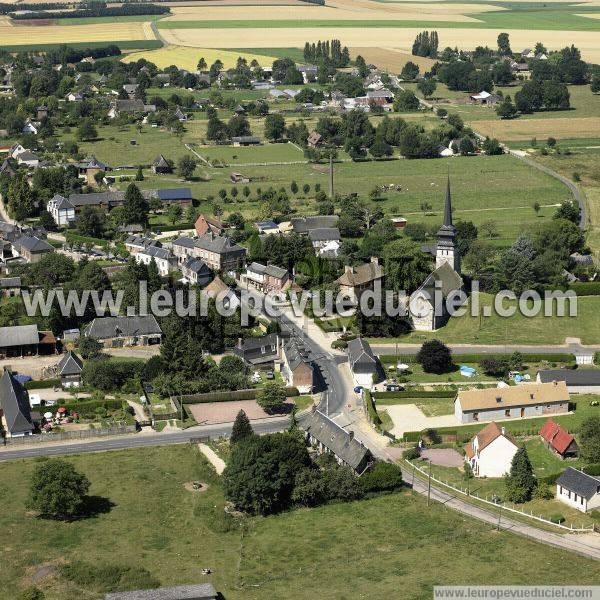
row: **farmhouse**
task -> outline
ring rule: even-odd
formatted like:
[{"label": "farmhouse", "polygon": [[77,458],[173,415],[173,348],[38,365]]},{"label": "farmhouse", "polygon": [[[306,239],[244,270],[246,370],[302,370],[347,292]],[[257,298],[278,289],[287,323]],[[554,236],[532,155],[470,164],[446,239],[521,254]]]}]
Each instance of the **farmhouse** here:
[{"label": "farmhouse", "polygon": [[314,446],[319,454],[332,454],[341,466],[349,467],[355,475],[359,476],[368,470],[373,463],[373,457],[370,451],[360,442],[356,440],[352,431],[347,432],[315,407],[303,426],[306,432],[306,437],[309,443]]},{"label": "farmhouse", "polygon": [[279,359],[279,349],[280,343],[278,334],[269,334],[259,337],[240,338],[233,352],[249,364],[253,366],[261,365],[264,366],[272,366],[275,361]]},{"label": "farmhouse", "polygon": [[487,425],[477,434],[472,439],[465,447],[465,461],[469,463],[474,475],[480,477],[501,477],[510,471],[512,460],[518,449],[517,445],[507,436],[503,427],[498,426],[494,421]]},{"label": "farmhouse", "polygon": [[156,105],[145,105],[142,100],[136,99],[119,99],[113,101],[110,106],[108,113],[108,117],[112,119],[116,118],[123,113],[136,113],[143,114],[156,112]]},{"label": "farmhouse", "polygon": [[481,389],[460,390],[455,400],[455,415],[458,421],[465,423],[484,421],[491,421],[499,419],[539,417],[552,414],[567,413],[569,406],[569,393],[564,381],[544,384],[526,384],[515,386]]},{"label": "farmhouse", "polygon": [[379,365],[368,342],[362,338],[359,337],[349,341],[347,346],[349,367],[353,377],[354,385],[361,386],[370,389],[380,373]]},{"label": "farmhouse", "polygon": [[30,408],[29,395],[25,389],[13,375],[9,369],[5,368],[0,381],[0,413],[2,428],[11,437],[20,437],[31,435],[34,430],[34,424],[32,420]]},{"label": "farmhouse", "polygon": [[181,271],[183,276],[186,281],[192,284],[203,286],[207,284],[211,281],[213,274],[209,267],[200,259],[189,257],[181,266]]},{"label": "farmhouse", "polygon": [[137,263],[148,265],[154,260],[160,276],[163,277],[168,277],[169,273],[177,269],[177,259],[165,248],[150,245],[145,248],[135,253],[134,257]]},{"label": "farmhouse", "polygon": [[579,449],[573,435],[569,433],[559,425],[555,423],[552,419],[548,419],[541,428],[540,435],[548,448],[552,450],[562,458],[575,457],[579,454]]},{"label": "farmhouse", "polygon": [[167,204],[177,203],[184,207],[189,207],[193,201],[192,192],[190,188],[162,188],[164,189],[153,190],[149,192],[150,197],[157,197],[163,204]]},{"label": "farmhouse", "polygon": [[181,265],[188,257],[201,258],[213,271],[230,270],[237,270],[242,268],[245,261],[246,253],[246,249],[233,242],[229,237],[216,235],[210,232],[196,238],[184,237],[180,237],[173,242],[173,252]]},{"label": "farmhouse", "polygon": [[568,467],[559,477],[556,482],[556,499],[582,512],[586,512],[593,509],[600,507],[600,478],[592,476],[572,467]]},{"label": "farmhouse", "polygon": [[167,174],[172,172],[172,168],[170,164],[165,157],[161,154],[153,161],[151,169],[156,174]]},{"label": "farmhouse", "polygon": [[560,381],[565,383],[570,393],[600,393],[600,369],[584,368],[579,369],[554,369],[542,370],[537,373],[537,382],[542,383],[550,383],[554,381]]},{"label": "farmhouse", "polygon": [[200,236],[211,232],[217,235],[221,235],[226,231],[226,226],[220,220],[203,215],[205,214],[200,214],[197,219],[194,226],[197,235]]},{"label": "farmhouse", "polygon": [[45,240],[35,236],[25,235],[12,242],[12,246],[13,254],[22,257],[27,263],[36,263],[45,255],[56,250]]},{"label": "farmhouse", "polygon": [[346,264],[344,272],[337,280],[341,292],[344,292],[354,297],[357,302],[364,291],[368,290],[373,290],[376,283],[382,284],[384,275],[383,266],[379,264],[379,259],[376,257],[372,257],[370,262],[354,267]]},{"label": "farmhouse", "polygon": [[106,347],[117,347],[159,344],[162,337],[162,331],[153,314],[143,316],[96,317],[85,329],[84,336],[96,338]]},{"label": "farmhouse", "polygon": [[282,353],[282,361],[281,372],[288,385],[297,388],[301,394],[308,394],[312,393],[314,385],[314,368],[309,357],[309,352],[302,342],[294,338],[290,338],[283,346]]},{"label": "farmhouse", "polygon": [[68,351],[61,359],[57,365],[57,370],[61,380],[62,388],[79,387],[81,380],[81,376],[83,369],[83,363],[79,357],[72,351]]},{"label": "farmhouse", "polygon": [[265,293],[272,291],[281,291],[285,286],[289,279],[289,275],[287,270],[268,263],[265,265],[255,262],[246,267],[245,279],[246,283]]},{"label": "farmhouse", "polygon": [[338,227],[332,228],[322,228],[312,229],[308,232],[308,236],[316,252],[322,256],[336,257],[339,252],[341,237]]}]

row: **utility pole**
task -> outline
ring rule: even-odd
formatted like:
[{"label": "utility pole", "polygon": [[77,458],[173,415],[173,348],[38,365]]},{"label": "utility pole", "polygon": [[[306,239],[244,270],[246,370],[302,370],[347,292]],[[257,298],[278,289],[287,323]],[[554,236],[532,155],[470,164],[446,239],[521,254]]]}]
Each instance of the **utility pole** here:
[{"label": "utility pole", "polygon": [[428,491],[427,506],[431,505],[430,504],[431,492],[431,460],[428,461],[429,466],[428,471]]},{"label": "utility pole", "polygon": [[499,501],[498,504],[499,509],[498,513],[498,517],[497,530],[500,531],[501,515],[502,505]]},{"label": "utility pole", "polygon": [[329,156],[329,195],[331,199],[333,199],[334,193],[334,187],[333,164],[333,149],[332,149]]}]

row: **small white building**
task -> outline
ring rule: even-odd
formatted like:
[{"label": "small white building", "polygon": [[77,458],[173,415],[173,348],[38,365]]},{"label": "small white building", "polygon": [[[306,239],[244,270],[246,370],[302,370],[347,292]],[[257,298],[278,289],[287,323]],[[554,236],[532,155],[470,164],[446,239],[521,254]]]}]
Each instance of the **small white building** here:
[{"label": "small white building", "polygon": [[143,250],[135,254],[134,257],[138,264],[142,263],[148,265],[154,260],[156,264],[161,277],[168,277],[169,273],[177,269],[177,259],[165,248],[153,246],[148,246]]},{"label": "small white building", "polygon": [[491,422],[478,433],[472,439],[465,447],[465,461],[469,463],[474,475],[480,477],[501,477],[510,471],[513,458],[518,450],[518,446],[506,435],[504,428],[499,426],[496,422]]},{"label": "small white building", "polygon": [[47,210],[53,218],[56,223],[59,227],[67,226],[76,219],[74,205],[66,198],[60,194],[56,194],[47,202]]},{"label": "small white building", "polygon": [[556,499],[582,512],[586,512],[600,507],[600,478],[592,476],[572,467],[568,467],[560,476],[556,482]]},{"label": "small white building", "polygon": [[348,359],[350,368],[355,386],[361,386],[370,389],[380,373],[380,371],[377,359],[374,355],[370,346],[366,340],[359,337],[348,342]]}]

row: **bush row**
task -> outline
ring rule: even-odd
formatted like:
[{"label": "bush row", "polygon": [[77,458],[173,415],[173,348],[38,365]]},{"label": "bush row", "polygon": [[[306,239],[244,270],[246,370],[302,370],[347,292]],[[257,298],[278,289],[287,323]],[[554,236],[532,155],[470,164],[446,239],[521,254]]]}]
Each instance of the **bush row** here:
[{"label": "bush row", "polygon": [[[575,362],[575,358],[573,354],[568,353],[548,354],[524,353],[522,355],[524,363],[533,363],[545,361],[552,362]],[[478,363],[482,360],[487,359],[508,359],[512,356],[511,353],[484,354],[468,353],[462,354],[452,353],[452,359],[455,364],[464,363]],[[409,364],[416,364],[416,355],[398,355],[398,358],[394,355],[380,355],[379,358],[383,365],[393,365],[397,362]]]},{"label": "bush row", "polygon": [[382,422],[379,416],[375,407],[371,393],[369,390],[365,390],[364,395],[365,403],[368,415],[371,421],[375,426],[379,427]]},{"label": "bush row", "polygon": [[74,411],[80,413],[84,412],[89,413],[93,412],[98,408],[102,408],[108,410],[114,410],[122,408],[123,404],[123,400],[113,399],[104,399],[102,400],[88,400],[67,402],[63,404],[59,403],[56,406],[48,408],[49,411],[55,413],[60,406],[63,406],[70,412]]},{"label": "bush row", "polygon": [[[181,396],[180,400],[184,404],[192,404],[214,402],[220,402],[246,400],[252,400],[257,398],[261,390],[259,388],[255,389],[249,389],[233,391],[219,391]],[[293,387],[286,387],[285,390],[287,398],[299,396],[299,392],[297,388]]]},{"label": "bush row", "polygon": [[391,399],[414,398],[455,398],[457,391],[453,389],[449,390],[429,391],[418,390],[412,391],[408,390],[397,392],[374,392],[372,397],[376,400],[381,399]]},{"label": "bush row", "polygon": [[163,225],[157,224],[150,227],[152,231],[160,231],[164,232],[181,231],[188,229],[194,229],[194,223],[186,223],[188,224],[182,223],[184,224],[172,225]]},{"label": "bush row", "polygon": [[53,388],[61,385],[61,379],[48,379],[46,380],[33,380],[26,382],[24,386],[26,390],[31,390],[49,388]]}]

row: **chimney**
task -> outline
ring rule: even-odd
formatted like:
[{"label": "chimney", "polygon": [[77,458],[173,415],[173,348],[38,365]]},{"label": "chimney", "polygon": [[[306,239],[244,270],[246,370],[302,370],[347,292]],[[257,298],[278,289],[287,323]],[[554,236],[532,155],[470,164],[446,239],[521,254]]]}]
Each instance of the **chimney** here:
[{"label": "chimney", "polygon": [[375,256],[372,256],[371,259],[371,263],[378,266],[379,264],[379,258]]},{"label": "chimney", "polygon": [[354,438],[354,433],[352,430],[348,432],[349,438],[351,440],[355,439]]},{"label": "chimney", "polygon": [[504,437],[505,434],[505,429],[504,425],[501,429],[501,432]]},{"label": "chimney", "polygon": [[243,346],[243,338],[241,337],[238,338],[237,347],[241,349]]},{"label": "chimney", "polygon": [[353,272],[353,267],[349,265],[345,265],[344,270],[345,268],[345,274],[352,274]]}]

